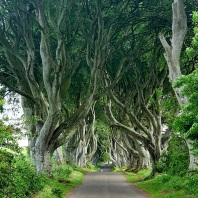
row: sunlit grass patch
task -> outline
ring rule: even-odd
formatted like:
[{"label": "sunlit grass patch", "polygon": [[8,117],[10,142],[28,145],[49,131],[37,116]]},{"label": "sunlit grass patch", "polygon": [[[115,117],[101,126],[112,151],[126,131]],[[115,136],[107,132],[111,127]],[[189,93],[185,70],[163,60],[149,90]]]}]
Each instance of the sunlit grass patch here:
[{"label": "sunlit grass patch", "polygon": [[48,179],[46,180],[46,184],[43,190],[33,196],[33,198],[55,198],[59,197],[61,198],[65,198],[67,193],[73,188],[78,185],[81,184],[83,177],[83,171],[73,170],[73,168],[67,165],[62,165],[58,168],[53,170],[54,174],[54,178],[52,179]]},{"label": "sunlit grass patch", "polygon": [[88,172],[94,172],[99,171],[100,167],[99,169],[99,166],[95,166],[92,164],[88,162],[87,163],[85,168],[83,168],[83,171]]},{"label": "sunlit grass patch", "polygon": [[136,173],[130,172],[126,172],[126,176],[129,181],[134,182],[141,181],[143,180],[150,175],[151,171],[151,168],[146,168],[148,169],[140,170],[140,171]]},{"label": "sunlit grass patch", "polygon": [[145,191],[153,198],[196,198],[198,197],[198,193],[197,186],[198,178],[197,174],[192,175],[194,176],[189,176],[187,175],[183,177],[165,174],[159,174],[157,175],[152,179],[144,181],[143,179],[147,177],[149,174],[149,170],[143,170],[136,173],[128,172],[126,173],[126,177],[129,181],[133,182],[136,186],[140,187]]},{"label": "sunlit grass patch", "polygon": [[122,172],[126,170],[126,167],[124,166],[120,168],[121,167],[114,166],[113,168],[113,172]]}]

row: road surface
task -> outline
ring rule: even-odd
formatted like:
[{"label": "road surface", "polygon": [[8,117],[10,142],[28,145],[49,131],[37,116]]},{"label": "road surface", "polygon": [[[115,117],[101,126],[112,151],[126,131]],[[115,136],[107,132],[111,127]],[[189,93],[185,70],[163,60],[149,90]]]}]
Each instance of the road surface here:
[{"label": "road surface", "polygon": [[101,167],[101,172],[87,173],[84,178],[83,183],[83,184],[77,187],[70,192],[67,197],[70,198],[146,198],[150,197],[126,180],[126,179],[122,173],[113,173],[107,165],[105,166]]}]

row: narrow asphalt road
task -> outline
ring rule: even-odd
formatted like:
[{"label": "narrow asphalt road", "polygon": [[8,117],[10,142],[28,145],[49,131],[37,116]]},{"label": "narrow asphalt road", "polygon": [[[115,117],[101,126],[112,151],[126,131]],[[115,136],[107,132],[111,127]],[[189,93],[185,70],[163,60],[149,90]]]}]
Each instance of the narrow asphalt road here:
[{"label": "narrow asphalt road", "polygon": [[79,186],[74,189],[68,194],[67,198],[148,198],[149,196],[147,195],[132,184],[126,180],[126,179],[122,173],[113,173],[107,165],[105,165],[101,167],[101,172],[89,173],[86,174],[84,178],[83,184]]}]

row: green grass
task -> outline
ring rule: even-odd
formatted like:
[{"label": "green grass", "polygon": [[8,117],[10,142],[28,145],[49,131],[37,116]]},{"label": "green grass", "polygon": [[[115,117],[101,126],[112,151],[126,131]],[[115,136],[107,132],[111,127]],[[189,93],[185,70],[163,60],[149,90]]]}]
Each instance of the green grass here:
[{"label": "green grass", "polygon": [[88,166],[85,168],[83,168],[83,171],[88,172],[94,172],[99,171],[100,168],[98,166],[94,166],[94,165],[88,162],[86,165]]},{"label": "green grass", "polygon": [[130,172],[126,172],[125,174],[128,180],[128,181],[133,182],[137,182],[141,181],[145,178],[149,176],[151,172],[151,170],[149,167],[148,169],[140,170],[140,171],[136,173]]},{"label": "green grass", "polygon": [[[54,179],[46,179],[46,184],[43,190],[33,196],[33,198],[55,198],[59,197],[61,198],[65,198],[67,193],[73,188],[78,185],[81,184],[83,177],[83,171],[80,169],[75,170],[75,168],[73,169],[72,167],[66,166],[60,166],[58,171],[56,170],[54,170]],[[71,169],[71,172],[68,176],[68,169]],[[57,195],[60,194],[60,196]]]},{"label": "green grass", "polygon": [[87,168],[80,168],[77,166],[73,164],[74,165],[69,165],[63,164],[65,165],[60,165],[57,167],[53,167],[52,171],[53,173],[53,179],[47,178],[46,180],[46,184],[43,190],[33,196],[33,198],[58,198],[58,197],[62,198],[66,198],[66,194],[73,188],[78,185],[81,184],[82,180],[83,180],[84,172],[90,172],[97,171],[97,167],[89,163],[87,164]]},{"label": "green grass", "polygon": [[126,175],[127,179],[132,182],[137,186],[141,188],[146,192],[153,198],[194,198],[198,197],[198,192],[197,188],[198,184],[198,176],[196,173],[192,176],[187,174],[187,175],[183,177],[167,175],[167,174],[160,174],[156,176],[152,179],[144,181],[142,180],[145,178],[149,175],[150,171],[150,169],[146,169],[148,170],[139,171],[136,175],[135,173],[127,172]]},{"label": "green grass", "polygon": [[124,172],[126,169],[126,167],[122,167],[120,168],[116,166],[113,167],[113,172]]}]

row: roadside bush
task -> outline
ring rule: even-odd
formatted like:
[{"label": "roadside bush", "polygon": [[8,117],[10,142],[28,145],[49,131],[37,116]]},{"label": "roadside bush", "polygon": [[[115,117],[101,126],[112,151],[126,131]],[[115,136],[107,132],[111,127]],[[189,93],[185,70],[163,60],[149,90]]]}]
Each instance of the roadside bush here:
[{"label": "roadside bush", "polygon": [[9,187],[12,183],[12,175],[14,171],[15,168],[13,162],[14,155],[11,153],[1,148],[0,149],[0,197],[4,197],[6,189],[10,188]]},{"label": "roadside bush", "polygon": [[91,170],[95,170],[95,166],[89,162],[87,162],[86,165],[87,168]]},{"label": "roadside bush", "polygon": [[63,191],[59,188],[52,188],[51,190],[54,195],[56,195],[56,196],[61,198],[63,193]]},{"label": "roadside bush", "polygon": [[[4,175],[8,175],[3,178],[1,177],[0,188],[2,190],[0,193],[0,197],[24,198],[32,196],[31,195],[31,194],[40,190],[44,187],[44,180],[46,180],[46,178],[42,175],[37,174],[35,170],[27,160],[25,160],[23,156],[15,156],[10,163],[11,170],[10,168],[9,170],[9,174],[8,174],[4,171]],[[2,174],[0,175],[3,176]]]},{"label": "roadside bush", "polygon": [[84,172],[84,170],[75,164],[74,163],[70,163],[69,166],[74,170],[80,172]]},{"label": "roadside bush", "polygon": [[52,173],[53,171],[53,176],[57,179],[62,179],[67,180],[69,176],[72,172],[73,171],[72,167],[65,164],[61,165],[57,166],[59,167],[53,168]]},{"label": "roadside bush", "polygon": [[18,136],[17,137],[19,131],[12,126],[8,125],[8,126],[4,125],[2,120],[0,120],[0,197],[13,198],[25,198],[30,197],[32,193],[36,192],[42,189],[44,185],[43,174],[42,176],[36,173],[35,169],[31,165],[29,161],[21,154],[21,150],[17,144]]},{"label": "roadside bush", "polygon": [[174,188],[172,189],[179,191],[177,190],[181,190],[183,187],[184,178],[177,176],[172,176],[170,182],[169,180],[169,184],[170,188]]},{"label": "roadside bush", "polygon": [[38,174],[35,169],[30,163],[31,162],[26,161],[24,157],[22,156],[19,157],[17,157],[15,163],[16,168],[14,173],[13,176],[16,187],[17,185],[18,194],[29,196],[32,193],[36,192],[40,190],[44,187],[44,181],[48,178],[43,175]]},{"label": "roadside bush", "polygon": [[167,166],[167,154],[165,153],[163,153],[162,152],[161,157],[159,161],[156,166],[156,171],[159,173],[167,172],[168,167]]},{"label": "roadside bush", "polygon": [[189,155],[188,149],[184,139],[178,136],[173,136],[169,143],[168,147],[167,152],[162,155],[160,160],[158,164],[157,165],[157,171],[160,172],[164,172],[173,175],[183,176],[188,171]]},{"label": "roadside bush", "polygon": [[187,182],[183,185],[183,189],[184,189],[186,193],[192,194],[196,194],[197,196],[198,192],[198,187],[197,189],[198,185],[198,174],[194,174],[196,175],[189,176]]},{"label": "roadside bush", "polygon": [[163,174],[165,175],[161,175],[157,176],[156,181],[157,179],[157,182],[161,183],[161,184],[169,182],[171,179],[171,175],[169,175]]}]

